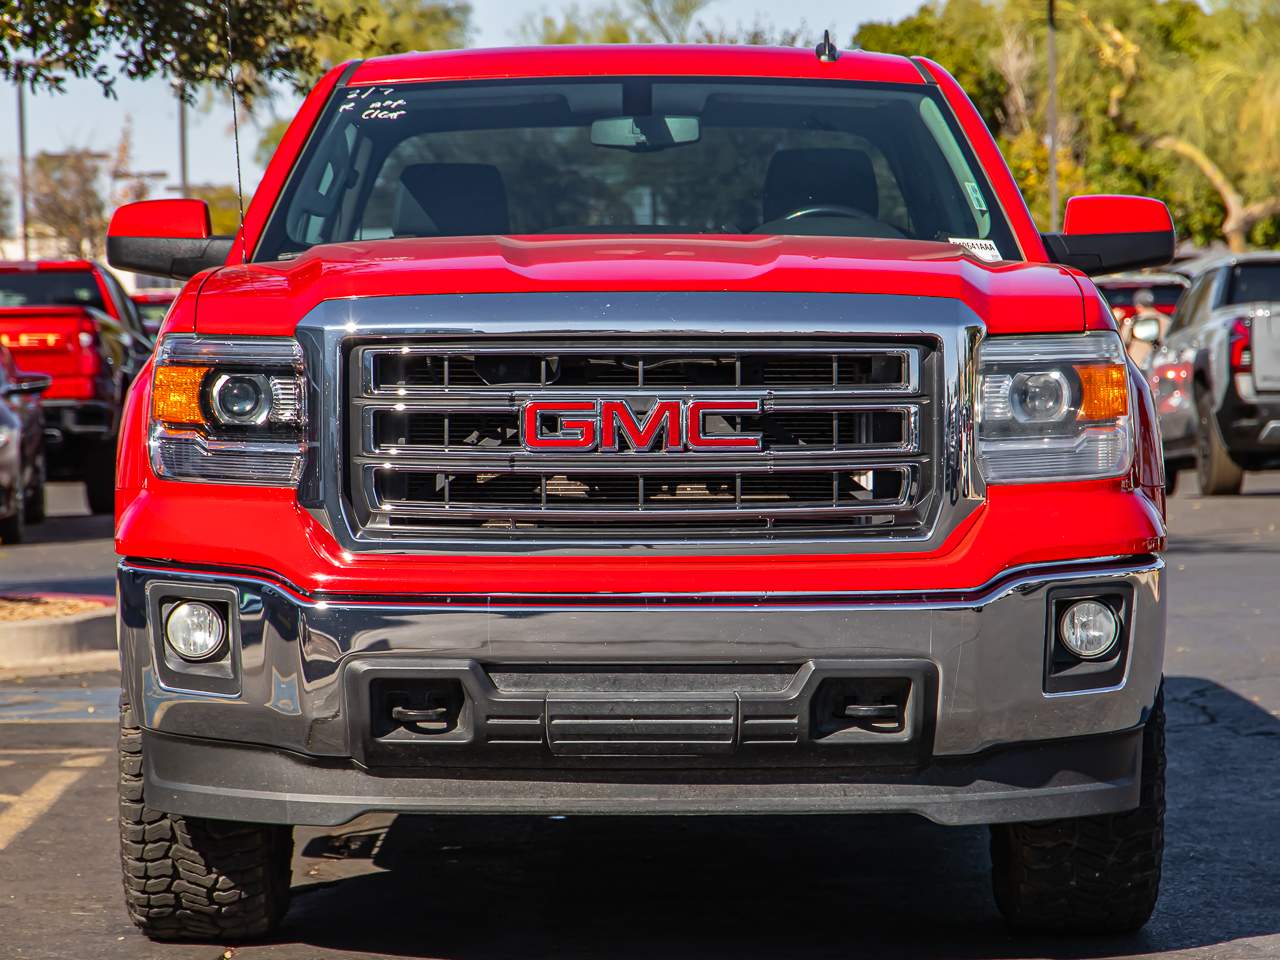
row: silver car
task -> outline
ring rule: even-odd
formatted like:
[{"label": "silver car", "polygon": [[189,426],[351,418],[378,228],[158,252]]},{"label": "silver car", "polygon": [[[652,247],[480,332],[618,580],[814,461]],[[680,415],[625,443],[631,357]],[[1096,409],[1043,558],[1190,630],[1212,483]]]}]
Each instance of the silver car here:
[{"label": "silver car", "polygon": [[1163,436],[1167,473],[1171,489],[1180,469],[1196,468],[1201,493],[1213,495],[1234,494],[1241,490],[1244,471],[1280,468],[1280,253],[1230,254],[1205,262],[1178,304],[1170,328],[1152,356],[1148,369]]}]

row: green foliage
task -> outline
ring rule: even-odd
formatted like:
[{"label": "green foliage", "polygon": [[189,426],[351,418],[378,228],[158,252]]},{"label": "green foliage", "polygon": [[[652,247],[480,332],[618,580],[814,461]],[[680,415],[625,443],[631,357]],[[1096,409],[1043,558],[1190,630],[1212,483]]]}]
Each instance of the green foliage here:
[{"label": "green foliage", "polygon": [[[1081,192],[1150,194],[1168,200],[1182,235],[1202,244],[1226,237],[1236,246],[1245,240],[1274,246],[1280,237],[1280,53],[1280,6],[1248,0],[1225,0],[1211,7],[1192,0],[1057,0],[1059,185],[1062,198]],[[939,0],[894,23],[865,24],[854,37],[866,49],[928,56],[949,69],[966,89],[997,138],[1038,222],[1048,225],[1048,152],[1045,146],[1048,25],[1044,0]]]},{"label": "green foliage", "polygon": [[563,9],[558,16],[545,12],[529,17],[520,25],[519,34],[523,41],[535,44],[688,42],[793,46],[809,40],[803,23],[781,27],[759,18],[749,24],[730,25],[709,22],[700,16],[712,0],[615,0],[600,5],[585,7],[575,3]]},{"label": "green foliage", "polygon": [[[225,236],[234,234],[238,230],[240,223],[240,204],[235,185],[205,184],[190,187],[190,197],[203,200],[209,205],[212,234]],[[244,199],[245,208],[249,203],[252,196],[246,195]]]},{"label": "green foliage", "polygon": [[[310,65],[304,77],[308,86],[326,70],[346,60],[409,51],[422,51],[464,47],[468,42],[471,11],[471,3],[452,0],[385,0],[372,5],[361,0],[314,0],[320,12],[327,20],[347,24],[347,29],[340,33],[321,34],[301,40],[308,52]],[[255,158],[260,165],[266,165],[286,132],[289,120],[276,118],[266,125],[255,150]]]},{"label": "green foliage", "polygon": [[315,0],[320,13],[329,20],[348,23],[350,28],[343,34],[318,35],[304,40],[314,57],[317,70],[322,71],[347,59],[410,51],[422,51],[463,47],[467,44],[471,10],[470,3],[451,0],[380,0],[376,4],[363,0]]},{"label": "green foliage", "polygon": [[62,89],[67,76],[95,79],[109,95],[119,75],[134,79],[162,76],[185,82],[189,91],[210,82],[225,83],[234,65],[238,89],[247,99],[262,91],[267,80],[289,80],[302,89],[316,69],[316,54],[310,38],[347,35],[353,28],[347,17],[329,15],[312,0],[228,0],[224,2],[165,2],[141,3],[136,0],[5,0],[5,14],[0,17],[0,79],[26,82],[34,88]]},{"label": "green foliage", "polygon": [[946,66],[969,95],[990,127],[996,131],[1003,125],[1006,86],[988,53],[1001,45],[1000,23],[994,8],[980,0],[951,0],[945,3],[924,5],[915,13],[896,23],[865,23],[854,34],[853,41],[864,49],[907,56],[924,56]]},{"label": "green foliage", "polygon": [[59,153],[41,152],[32,159],[29,170],[29,216],[37,230],[57,239],[61,254],[75,258],[99,256],[103,250],[108,219],[107,192],[104,188],[109,156],[86,149],[74,149]]}]

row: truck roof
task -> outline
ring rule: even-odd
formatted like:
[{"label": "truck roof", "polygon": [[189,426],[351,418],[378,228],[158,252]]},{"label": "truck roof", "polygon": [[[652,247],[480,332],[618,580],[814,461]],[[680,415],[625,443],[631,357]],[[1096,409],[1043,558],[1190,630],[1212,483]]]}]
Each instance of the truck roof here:
[{"label": "truck roof", "polygon": [[885,82],[921,85],[927,81],[922,69],[908,57],[845,49],[835,61],[821,61],[812,48],[696,44],[674,45],[561,45],[420,52],[381,56],[359,62],[347,82],[355,86],[402,82],[522,78],[638,75],[645,76],[720,76]]},{"label": "truck roof", "polygon": [[44,260],[8,261],[0,260],[0,272],[23,272],[65,270],[72,271],[96,270],[96,264],[90,261],[79,259],[74,260]]}]

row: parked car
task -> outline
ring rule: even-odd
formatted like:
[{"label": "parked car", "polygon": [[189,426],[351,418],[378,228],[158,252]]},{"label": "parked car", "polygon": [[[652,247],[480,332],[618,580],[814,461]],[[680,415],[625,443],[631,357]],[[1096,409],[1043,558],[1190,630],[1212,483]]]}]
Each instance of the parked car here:
[{"label": "parked car", "polygon": [[178,289],[147,289],[134,292],[131,297],[141,317],[143,326],[148,335],[154,339],[158,334],[166,314],[178,293]]},{"label": "parked car", "polygon": [[1166,272],[1142,271],[1097,278],[1096,284],[1110,305],[1128,353],[1140,367],[1146,367],[1153,348],[1152,344],[1165,334],[1178,299],[1190,283],[1186,278],[1176,273]]},{"label": "parked car", "polygon": [[89,505],[94,513],[110,513],[114,506],[114,460],[122,406],[127,389],[151,353],[152,342],[145,332],[138,311],[110,271],[91,261],[43,261],[35,262],[0,262],[0,345],[7,346],[22,369],[49,374],[53,380],[43,399],[49,475],[85,481]]},{"label": "parked car", "polygon": [[0,345],[0,543],[17,543],[23,540],[25,526],[41,523],[45,517],[45,488],[46,466],[40,396],[50,385],[50,378],[43,374],[26,373],[19,370],[9,349]]},{"label": "parked car", "polygon": [[1245,470],[1280,469],[1280,253],[1226,255],[1206,264],[1179,303],[1170,327],[1153,354],[1149,372],[1163,434],[1167,474],[1172,480],[1180,470],[1195,468],[1201,492],[1212,495],[1239,494]]},{"label": "parked car", "polygon": [[1118,318],[1131,318],[1137,313],[1138,307],[1137,299],[1143,291],[1149,291],[1152,296],[1151,306],[1156,311],[1171,316],[1180,297],[1191,283],[1187,278],[1172,272],[1143,271],[1118,274],[1095,278],[1095,282]]},{"label": "parked car", "polygon": [[267,934],[287,910],[292,824],[342,824],[363,813],[642,814],[914,812],[948,824],[992,824],[995,901],[1018,929],[1100,933],[1141,927],[1156,902],[1163,838],[1164,478],[1149,388],[1127,359],[1106,302],[1086,275],[1162,264],[1174,253],[1174,227],[1163,203],[1142,197],[1072,197],[1061,234],[1040,235],[979,113],[949,74],[931,61],[853,51],[649,45],[404,54],[345,64],[326,75],[295,115],[247,213],[242,243],[211,237],[208,208],[196,199],[145,201],[115,211],[107,247],[114,267],[190,279],[174,304],[151,368],[128,398],[118,477],[122,866],[131,918],[152,937],[223,942]]}]

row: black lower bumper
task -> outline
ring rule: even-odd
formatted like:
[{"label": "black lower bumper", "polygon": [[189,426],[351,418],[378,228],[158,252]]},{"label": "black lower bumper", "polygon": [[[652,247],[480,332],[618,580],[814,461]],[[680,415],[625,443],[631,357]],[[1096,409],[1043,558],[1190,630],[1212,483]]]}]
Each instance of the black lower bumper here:
[{"label": "black lower bumper", "polygon": [[144,732],[145,791],[149,807],[214,818],[271,823],[334,826],[369,812],[428,814],[725,814],[914,813],[948,825],[999,823],[1112,813],[1134,808],[1139,799],[1142,738],[1141,728],[1116,734],[1003,748],[964,758],[936,759],[922,768],[717,769],[609,770],[514,770],[432,767],[392,774],[373,772],[352,761],[319,761],[281,750]]},{"label": "black lower bumper", "polygon": [[43,403],[45,445],[50,469],[58,479],[82,474],[86,446],[96,446],[111,451],[117,428],[117,412],[111,405],[97,401],[75,401],[54,400]]}]

